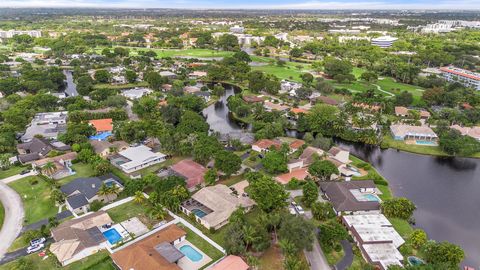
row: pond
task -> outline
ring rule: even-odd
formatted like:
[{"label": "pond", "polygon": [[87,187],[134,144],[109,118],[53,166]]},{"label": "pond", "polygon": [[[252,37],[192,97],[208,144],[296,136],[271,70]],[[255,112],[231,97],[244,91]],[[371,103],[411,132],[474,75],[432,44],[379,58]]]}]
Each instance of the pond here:
[{"label": "pond", "polygon": [[425,230],[430,238],[439,241],[448,241],[461,246],[466,251],[466,257],[463,264],[479,268],[480,262],[480,161],[479,159],[434,157],[403,152],[392,149],[383,150],[378,147],[342,141],[336,141],[340,146],[350,149],[351,153],[371,163],[388,181],[395,196],[407,197],[415,203],[417,207],[414,216],[417,226]]},{"label": "pond", "polygon": [[[339,145],[350,150],[352,154],[372,164],[389,182],[395,196],[407,197],[415,203],[417,207],[414,216],[417,226],[425,230],[430,238],[439,241],[448,241],[461,246],[466,251],[466,258],[462,264],[476,267],[480,267],[480,159],[434,157],[398,151],[394,149],[387,149],[383,150],[378,147],[336,140]],[[206,108],[204,113],[208,115],[207,120],[212,130],[228,134],[246,134],[253,137],[245,126],[240,125],[229,117],[229,112],[225,99],[234,94],[233,88],[229,88],[219,102]],[[286,130],[287,135],[293,137],[302,137],[302,134],[292,130]]]}]

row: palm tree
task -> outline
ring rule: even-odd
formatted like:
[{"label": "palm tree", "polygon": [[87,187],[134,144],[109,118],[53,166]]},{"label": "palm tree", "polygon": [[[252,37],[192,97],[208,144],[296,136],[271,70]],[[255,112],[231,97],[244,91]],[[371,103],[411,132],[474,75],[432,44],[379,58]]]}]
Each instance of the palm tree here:
[{"label": "palm tree", "polygon": [[152,219],[161,220],[165,219],[167,212],[161,204],[157,204],[152,206],[147,210],[147,213]]},{"label": "palm tree", "polygon": [[297,249],[295,245],[290,241],[285,239],[283,239],[279,241],[279,245],[283,252],[286,257],[291,256],[289,255],[294,255],[297,251]]},{"label": "palm tree", "polygon": [[109,188],[109,194],[111,194],[117,196],[118,196],[118,195],[121,191],[118,185],[114,184]]},{"label": "palm tree", "polygon": [[136,203],[141,204],[145,201],[145,197],[143,193],[140,191],[136,191],[134,196],[133,201]]},{"label": "palm tree", "polygon": [[46,163],[41,169],[43,173],[49,176],[49,175],[53,174],[53,173],[56,168],[55,164],[51,161],[50,161]]},{"label": "palm tree", "polygon": [[303,269],[302,264],[302,263],[297,257],[293,256],[287,256],[284,261],[284,269],[287,270],[298,270]]},{"label": "palm tree", "polygon": [[97,193],[97,194],[101,196],[105,196],[108,200],[108,195],[112,193],[109,192],[111,192],[109,187],[104,183],[102,183],[102,184]]},{"label": "palm tree", "polygon": [[243,233],[244,237],[245,245],[245,252],[247,251],[249,246],[256,240],[255,230],[252,226],[248,225],[244,225],[242,228]]},{"label": "palm tree", "polygon": [[247,254],[247,257],[246,257],[248,264],[252,269],[253,270],[257,270],[259,265],[260,265],[260,262],[258,258],[250,254]]}]

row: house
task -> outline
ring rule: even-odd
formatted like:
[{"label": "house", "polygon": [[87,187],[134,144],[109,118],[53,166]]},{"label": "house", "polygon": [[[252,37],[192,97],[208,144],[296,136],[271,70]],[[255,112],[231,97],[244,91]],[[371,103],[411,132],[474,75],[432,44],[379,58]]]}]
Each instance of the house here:
[{"label": "house", "polygon": [[293,114],[298,116],[300,114],[307,114],[308,112],[308,110],[300,108],[291,108],[290,112]]},{"label": "house", "polygon": [[367,110],[373,112],[377,112],[381,110],[382,109],[380,105],[374,105],[363,103],[352,103],[351,105],[354,107],[364,109],[362,110]]},{"label": "house", "polygon": [[195,86],[185,86],[183,90],[184,90],[184,92],[191,94],[193,94],[197,92],[199,92],[202,90],[199,87]]},{"label": "house", "polygon": [[347,228],[360,250],[362,255],[366,261],[377,266],[382,270],[387,270],[390,265],[397,265],[402,266],[403,257],[397,249],[406,242],[403,239],[395,230],[387,218],[381,214],[363,214],[361,215],[350,215],[342,216],[342,222]]},{"label": "house", "polygon": [[439,138],[434,131],[430,127],[426,126],[414,126],[402,124],[390,125],[390,130],[392,135],[395,140],[412,140],[431,141],[435,141]]},{"label": "house", "polygon": [[287,164],[287,166],[290,172],[296,169],[307,167],[311,164],[312,164],[316,157],[320,158],[320,157],[324,155],[324,151],[318,148],[317,148],[309,146],[308,147],[304,149],[302,153],[299,157],[298,159],[294,159],[290,160]]},{"label": "house", "polygon": [[264,104],[264,108],[268,111],[280,111],[284,112],[290,109],[290,107],[286,105],[277,104],[269,101],[265,101]]},{"label": "house", "polygon": [[457,125],[453,125],[449,127],[452,129],[458,130],[463,136],[469,136],[477,140],[478,141],[480,141],[480,126],[470,127],[464,127]]},{"label": "house", "polygon": [[349,151],[343,149],[335,146],[328,151],[328,153],[332,158],[341,162],[345,164],[347,164],[351,163],[350,159],[349,158]]},{"label": "house", "polygon": [[159,74],[163,77],[167,77],[169,79],[176,79],[177,77],[178,76],[174,73],[170,71],[160,71]]},{"label": "house", "polygon": [[171,91],[173,86],[170,84],[162,84],[161,89],[166,92]]},{"label": "house", "polygon": [[[33,170],[43,173],[56,180],[65,177],[75,174],[75,172],[71,169],[72,163],[77,157],[77,152],[70,152],[65,154],[49,158],[41,159],[33,162],[32,165]],[[53,164],[52,168],[45,168],[47,164]]]},{"label": "house", "polygon": [[328,105],[337,106],[339,105],[339,102],[336,100],[332,98],[325,96],[318,96],[311,99],[311,103],[315,104],[319,103],[323,103]]},{"label": "house", "polygon": [[37,113],[32,120],[21,139],[22,142],[28,142],[32,140],[36,136],[34,135],[39,135],[47,139],[57,139],[59,133],[62,133],[66,131],[67,116],[68,112],[66,111],[62,111],[60,112],[55,112]]},{"label": "house", "polygon": [[80,260],[105,248],[104,244],[106,240],[98,227],[113,223],[110,217],[105,211],[99,211],[97,212],[64,222],[51,230],[52,236],[55,242],[50,245],[50,250],[57,258],[60,263],[64,266],[76,261]]},{"label": "house", "polygon": [[117,177],[112,174],[108,174],[103,176],[98,177],[78,178],[60,187],[60,189],[66,196],[66,207],[73,213],[81,214],[83,213],[87,213],[89,209],[90,203],[97,200],[103,202],[109,202],[116,199],[117,195],[115,193],[104,195],[98,193],[102,185],[106,185],[107,187],[116,186],[120,189],[119,190],[123,189],[122,181]]},{"label": "house", "polygon": [[106,118],[108,119],[101,119],[89,120],[89,125],[93,126],[95,129],[97,134],[98,134],[106,132],[112,132],[113,130],[112,119],[110,118]]},{"label": "house", "polygon": [[173,224],[160,230],[149,236],[116,251],[110,255],[116,266],[121,270],[182,270],[177,264],[185,255],[176,248],[177,245],[186,239],[186,232],[175,224]]},{"label": "house", "polygon": [[207,170],[204,166],[192,160],[183,160],[173,165],[169,168],[177,175],[181,177],[185,178],[188,190],[194,189],[198,185],[203,184],[204,180],[204,176]]},{"label": "house", "polygon": [[205,101],[206,102],[210,101],[211,97],[211,94],[207,91],[196,91],[198,92],[194,92],[194,96],[195,95],[199,97],[202,97]]},{"label": "house", "polygon": [[287,81],[282,79],[280,87],[281,88],[279,92],[282,93],[290,92],[292,91],[294,92],[303,86],[302,85],[301,83]]},{"label": "house", "polygon": [[299,139],[292,141],[289,145],[290,151],[291,153],[295,152],[301,148],[302,148],[303,145],[305,145],[305,141]]},{"label": "house", "polygon": [[407,117],[409,112],[409,109],[405,107],[401,106],[395,106],[395,115],[401,117]]},{"label": "house", "polygon": [[218,229],[227,224],[230,216],[235,210],[241,207],[248,211],[253,207],[254,203],[248,196],[243,196],[243,194],[236,194],[228,187],[222,184],[217,184],[219,185],[205,187],[193,194],[191,198],[181,204],[180,210],[188,215],[193,213],[197,222],[198,222],[208,229]]},{"label": "house", "polygon": [[124,90],[121,93],[121,95],[127,98],[127,99],[134,100],[138,99],[153,92],[151,89],[147,88],[142,88],[136,87],[136,88]]},{"label": "house", "polygon": [[253,144],[252,146],[252,150],[261,153],[269,151],[272,148],[270,147],[275,147],[277,150],[281,148],[281,142],[277,140],[263,139],[261,139]]},{"label": "house", "polygon": [[[401,117],[408,117],[411,110],[405,107],[401,106],[396,106],[395,109],[395,115]],[[421,119],[426,119],[430,118],[431,115],[430,112],[429,112],[425,110],[420,110],[418,111]]]},{"label": "house", "polygon": [[158,152],[152,152],[150,148],[144,145],[139,145],[137,146],[129,147],[115,155],[110,157],[110,160],[113,165],[119,168],[126,173],[131,173],[139,170],[162,162],[166,160],[166,155],[162,153]]},{"label": "house", "polygon": [[126,142],[122,141],[116,141],[112,142],[106,141],[93,140],[89,141],[93,148],[96,154],[100,155],[100,156],[105,158],[112,154],[122,151],[126,150],[129,146],[130,145]]},{"label": "house", "polygon": [[249,270],[249,266],[241,257],[233,255],[228,255],[219,262],[212,266],[209,270]]},{"label": "house", "polygon": [[286,173],[279,175],[276,177],[275,178],[276,181],[282,184],[287,184],[294,178],[298,180],[305,180],[305,179],[308,175],[309,177],[308,168],[304,168],[300,167],[302,168],[298,168],[290,170],[288,173]]},{"label": "house", "polygon": [[331,202],[337,215],[351,214],[380,213],[380,200],[377,194],[381,192],[376,188],[375,183],[371,180],[363,180],[361,181],[333,182],[324,182],[320,183],[320,189]]},{"label": "house", "polygon": [[206,77],[207,76],[207,72],[203,71],[195,71],[191,72],[188,76],[190,80],[191,79],[195,80],[202,77]]},{"label": "house", "polygon": [[50,142],[49,140],[42,138],[35,138],[35,137],[28,141],[28,142],[17,144],[17,152],[19,153],[17,157],[19,161],[23,164],[27,164],[32,162],[32,161],[40,159],[46,157],[50,151],[54,150],[59,151],[70,151],[71,147],[61,142]]},{"label": "house", "polygon": [[245,102],[250,103],[263,103],[264,101],[265,100],[261,97],[248,95],[243,95],[242,98]]}]

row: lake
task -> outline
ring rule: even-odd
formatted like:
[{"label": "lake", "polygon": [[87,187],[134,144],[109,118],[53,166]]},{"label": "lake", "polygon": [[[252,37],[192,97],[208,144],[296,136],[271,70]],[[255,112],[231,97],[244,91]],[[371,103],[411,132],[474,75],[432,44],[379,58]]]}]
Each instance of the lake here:
[{"label": "lake", "polygon": [[[372,164],[388,181],[395,196],[407,197],[415,203],[417,207],[414,216],[417,226],[425,230],[430,238],[439,241],[448,241],[461,246],[466,251],[466,258],[463,263],[478,269],[480,265],[480,159],[434,157],[403,152],[392,149],[383,150],[378,147],[336,140],[341,147],[349,149],[352,154]],[[232,88],[227,90],[225,96],[216,104],[212,105],[205,109],[204,113],[208,114],[207,121],[213,130],[225,133],[237,134],[245,132],[251,135],[247,130],[231,119],[226,102],[227,97],[235,93]],[[287,131],[288,136],[294,137],[298,135],[295,131]]]}]

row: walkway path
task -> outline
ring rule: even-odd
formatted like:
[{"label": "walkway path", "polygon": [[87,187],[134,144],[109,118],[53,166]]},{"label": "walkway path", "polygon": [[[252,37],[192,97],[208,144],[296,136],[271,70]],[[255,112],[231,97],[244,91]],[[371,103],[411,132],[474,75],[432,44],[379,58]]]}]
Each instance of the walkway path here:
[{"label": "walkway path", "polygon": [[24,213],[23,204],[21,199],[19,195],[11,188],[4,183],[0,181],[0,200],[5,210],[5,216],[4,223],[1,229],[0,234],[0,259],[3,258],[6,252],[10,246],[20,233],[21,231],[24,218]]},{"label": "walkway path", "polygon": [[36,175],[37,173],[32,170],[28,173],[21,175],[23,174],[19,174],[8,177],[1,180],[1,182],[5,183],[6,184],[13,182],[26,177]]},{"label": "walkway path", "polygon": [[376,84],[371,84],[377,87],[377,91],[378,89],[379,91],[391,96],[395,96],[396,95],[392,93],[384,90],[378,85]]}]

